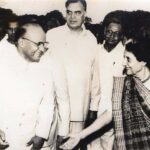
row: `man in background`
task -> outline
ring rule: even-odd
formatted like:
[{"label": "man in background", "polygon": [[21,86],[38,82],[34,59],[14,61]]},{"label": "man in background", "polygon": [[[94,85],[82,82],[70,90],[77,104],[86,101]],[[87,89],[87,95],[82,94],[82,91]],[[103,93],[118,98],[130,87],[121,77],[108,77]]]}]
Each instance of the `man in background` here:
[{"label": "man in background", "polygon": [[11,44],[15,44],[15,34],[17,30],[19,27],[19,21],[17,16],[11,16],[13,17],[9,19],[8,22],[7,28],[8,40],[7,38],[8,42],[10,42]]},{"label": "man in background", "polygon": [[[110,18],[111,14],[108,14],[104,19],[103,23],[104,25],[104,43],[99,45],[99,59],[100,75],[101,97],[99,107],[98,116],[102,115],[106,110],[108,111],[112,111],[112,104],[111,100],[112,96],[113,81],[113,77],[118,76],[123,76],[123,70],[124,68],[122,64],[124,56],[124,47],[122,44],[123,32],[123,28],[122,23],[120,19],[114,16],[115,17],[111,17]],[[97,149],[104,150],[112,150],[113,148],[114,138],[114,134],[113,125],[109,124],[100,131],[100,138],[97,138],[99,139],[94,141],[88,146],[93,150]]]}]

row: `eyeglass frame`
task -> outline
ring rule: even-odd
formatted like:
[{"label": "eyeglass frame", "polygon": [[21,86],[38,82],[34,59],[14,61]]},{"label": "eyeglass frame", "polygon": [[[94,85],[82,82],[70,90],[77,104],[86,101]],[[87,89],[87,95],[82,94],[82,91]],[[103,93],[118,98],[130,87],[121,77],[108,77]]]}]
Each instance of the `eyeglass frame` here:
[{"label": "eyeglass frame", "polygon": [[117,37],[121,36],[121,32],[117,31],[118,32],[114,32],[111,30],[107,30],[106,28],[105,33],[105,35],[109,36],[113,36],[112,35],[116,37]]},{"label": "eyeglass frame", "polygon": [[39,50],[39,46],[42,45],[43,45],[44,49],[47,50],[48,50],[48,47],[44,47],[45,44],[49,44],[49,42],[39,42],[37,43],[27,38],[23,37],[21,38],[24,39],[36,45],[38,48]]}]

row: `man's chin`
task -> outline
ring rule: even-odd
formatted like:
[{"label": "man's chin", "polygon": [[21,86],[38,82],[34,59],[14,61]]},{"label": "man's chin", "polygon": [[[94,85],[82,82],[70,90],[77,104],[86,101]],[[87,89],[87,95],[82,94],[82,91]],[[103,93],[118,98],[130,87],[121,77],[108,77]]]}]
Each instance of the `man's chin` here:
[{"label": "man's chin", "polygon": [[68,25],[69,28],[73,30],[76,30],[80,28],[80,27],[74,24],[70,25]]},{"label": "man's chin", "polygon": [[35,62],[39,62],[40,61],[42,56],[44,55],[42,54],[41,54],[36,57],[34,59]]},{"label": "man's chin", "polygon": [[127,71],[126,74],[128,75],[132,75],[134,74],[130,71]]},{"label": "man's chin", "polygon": [[39,58],[35,58],[30,61],[34,62],[38,62],[37,63],[40,61],[41,57]]}]

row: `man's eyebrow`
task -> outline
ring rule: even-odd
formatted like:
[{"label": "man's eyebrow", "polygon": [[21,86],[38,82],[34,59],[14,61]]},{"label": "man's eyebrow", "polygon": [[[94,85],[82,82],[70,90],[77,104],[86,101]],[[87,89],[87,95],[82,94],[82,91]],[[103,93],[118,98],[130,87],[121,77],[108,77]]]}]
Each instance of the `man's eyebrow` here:
[{"label": "man's eyebrow", "polygon": [[116,32],[116,33],[119,32],[121,31],[116,30],[118,31],[114,31],[110,29],[106,29],[107,31]]},{"label": "man's eyebrow", "polygon": [[79,10],[77,11],[74,12],[76,13],[80,13],[82,11]]},{"label": "man's eyebrow", "polygon": [[[80,13],[82,11],[78,10],[76,11],[74,11],[75,12],[76,13]],[[66,12],[72,12],[74,12],[73,11],[72,11],[67,9]]]},{"label": "man's eyebrow", "polygon": [[72,11],[67,9],[66,12],[70,12]]}]

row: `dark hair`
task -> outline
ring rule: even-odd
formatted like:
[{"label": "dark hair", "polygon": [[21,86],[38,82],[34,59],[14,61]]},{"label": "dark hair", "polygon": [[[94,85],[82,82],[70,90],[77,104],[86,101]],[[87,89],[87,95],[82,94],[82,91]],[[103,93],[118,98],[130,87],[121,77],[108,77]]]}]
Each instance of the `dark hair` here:
[{"label": "dark hair", "polygon": [[23,37],[26,32],[26,29],[22,28],[18,28],[16,32],[15,33],[15,37],[14,42],[17,46],[17,43],[19,39],[19,38]]},{"label": "dark hair", "polygon": [[138,61],[142,61],[146,62],[146,66],[150,69],[150,41],[138,41],[140,42],[134,43],[131,42],[126,45],[126,50],[129,52],[133,53]]},{"label": "dark hair", "polygon": [[6,33],[8,23],[7,25],[8,20],[11,18],[11,17],[13,13],[11,9],[7,9],[3,8],[0,7],[0,42],[2,40]]},{"label": "dark hair", "polygon": [[12,14],[9,19],[8,22],[8,23],[11,22],[18,22],[19,24],[19,16],[15,15],[17,14]]},{"label": "dark hair", "polygon": [[104,19],[103,22],[104,27],[110,26],[108,25],[111,23],[116,23],[121,25],[122,27],[123,25],[123,20],[122,22],[123,18],[123,14],[124,12],[120,10],[116,10],[118,11],[113,11],[107,14]]},{"label": "dark hair", "polygon": [[66,9],[69,5],[69,4],[74,3],[75,3],[79,2],[83,5],[85,12],[87,8],[87,4],[85,0],[67,0],[65,4]]}]

